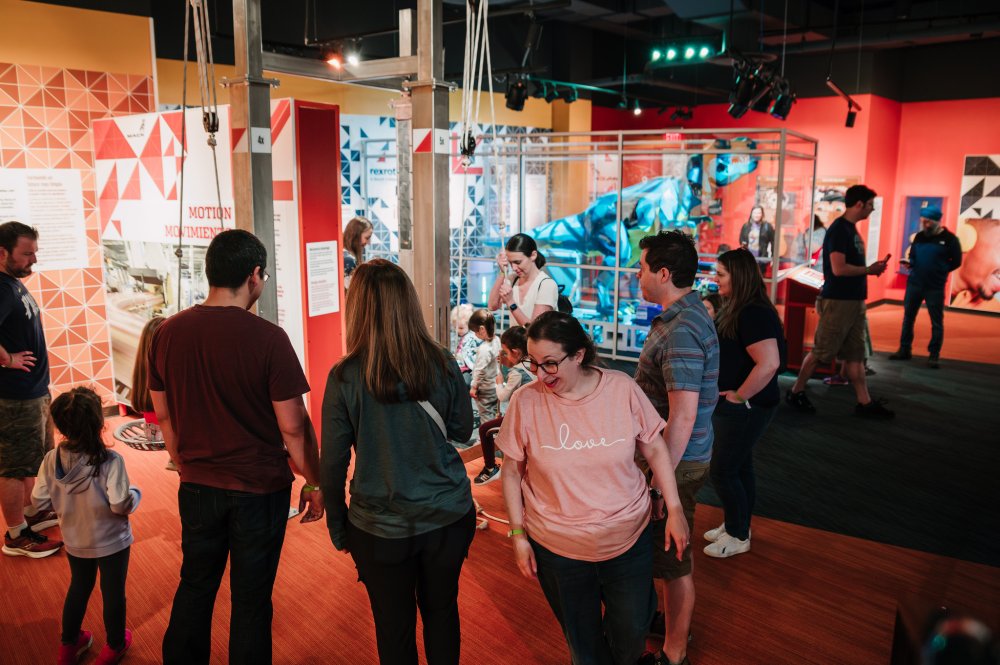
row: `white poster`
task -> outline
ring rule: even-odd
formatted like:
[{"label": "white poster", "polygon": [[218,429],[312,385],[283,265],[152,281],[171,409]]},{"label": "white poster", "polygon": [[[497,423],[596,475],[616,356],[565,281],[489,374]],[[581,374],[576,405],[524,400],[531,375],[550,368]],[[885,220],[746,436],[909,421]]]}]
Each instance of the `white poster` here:
[{"label": "white poster", "polygon": [[874,200],[874,208],[868,219],[868,226],[866,246],[866,265],[870,265],[882,258],[879,254],[880,248],[880,239],[883,205],[883,197],[877,195]]},{"label": "white poster", "polygon": [[340,274],[338,245],[336,241],[306,243],[307,285],[308,309],[310,317],[339,312]]},{"label": "white poster", "polygon": [[15,220],[33,227],[40,233],[37,271],[87,268],[88,263],[85,221],[80,171],[67,169],[0,169],[0,221]]}]

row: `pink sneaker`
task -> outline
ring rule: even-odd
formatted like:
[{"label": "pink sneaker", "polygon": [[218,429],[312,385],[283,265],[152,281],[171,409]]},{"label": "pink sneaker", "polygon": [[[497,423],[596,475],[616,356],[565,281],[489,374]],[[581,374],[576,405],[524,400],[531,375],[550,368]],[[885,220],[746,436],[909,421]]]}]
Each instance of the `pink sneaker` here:
[{"label": "pink sneaker", "polygon": [[849,385],[849,380],[845,377],[839,374],[834,375],[823,379],[823,383],[827,385],[834,386],[842,386]]},{"label": "pink sneaker", "polygon": [[58,665],[75,665],[83,654],[93,644],[93,636],[91,631],[81,630],[76,643],[68,645],[61,643],[58,658]]},{"label": "pink sneaker", "polygon": [[95,661],[95,665],[113,665],[119,662],[123,657],[132,644],[132,631],[125,629],[125,645],[119,650],[112,649],[109,645],[105,644]]}]

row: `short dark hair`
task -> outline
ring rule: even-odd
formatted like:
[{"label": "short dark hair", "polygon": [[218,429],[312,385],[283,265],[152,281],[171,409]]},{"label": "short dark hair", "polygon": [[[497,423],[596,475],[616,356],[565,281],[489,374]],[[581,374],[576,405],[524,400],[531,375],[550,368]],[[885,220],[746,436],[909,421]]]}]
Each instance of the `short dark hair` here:
[{"label": "short dark hair", "polygon": [[477,309],[470,317],[468,324],[470,330],[475,333],[481,327],[485,327],[488,337],[492,339],[495,333],[495,319],[492,313],[486,309]]},{"label": "short dark hair", "polygon": [[534,262],[538,268],[542,268],[545,264],[546,260],[543,254],[538,249],[536,241],[531,237],[521,232],[510,237],[505,246],[506,251],[514,251],[522,253],[529,257],[533,253],[537,253]]},{"label": "short dark hair", "polygon": [[877,194],[874,190],[864,185],[859,184],[849,187],[845,193],[845,207],[852,208],[859,202],[864,203],[875,198]]},{"label": "short dark hair", "polygon": [[250,232],[240,229],[232,229],[221,232],[211,241],[206,254],[206,274],[210,286],[237,290],[257,268],[265,268],[267,263],[267,252],[262,242]]},{"label": "short dark hair", "polygon": [[527,331],[525,327],[518,325],[507,329],[501,336],[501,343],[510,349],[520,351],[522,355],[527,355],[527,350],[526,346],[527,338]]},{"label": "short dark hair", "polygon": [[582,365],[587,366],[593,365],[597,357],[597,351],[596,346],[577,319],[568,314],[557,311],[551,310],[545,312],[534,319],[528,326],[527,335],[529,340],[538,341],[543,340],[553,342],[560,345],[565,353],[569,355],[574,355],[581,349],[585,350]]},{"label": "short dark hair", "polygon": [[7,250],[11,254],[18,243],[20,237],[26,237],[37,241],[38,237],[38,233],[36,229],[16,221],[10,221],[0,225],[0,246]]},{"label": "short dark hair", "polygon": [[646,262],[652,272],[657,272],[665,267],[670,272],[673,285],[678,288],[684,288],[692,286],[698,269],[698,255],[697,250],[691,237],[680,231],[662,231],[657,234],[644,237],[639,242],[640,249],[647,250]]}]

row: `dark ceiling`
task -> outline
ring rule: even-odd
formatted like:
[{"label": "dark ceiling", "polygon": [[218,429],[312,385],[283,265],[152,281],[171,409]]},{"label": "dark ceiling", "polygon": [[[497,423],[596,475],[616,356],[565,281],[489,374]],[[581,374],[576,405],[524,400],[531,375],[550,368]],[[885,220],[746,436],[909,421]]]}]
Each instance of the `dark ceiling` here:
[{"label": "dark ceiling", "polygon": [[[615,90],[615,95],[594,94],[594,104],[617,105],[625,77],[627,95],[652,105],[673,106],[724,101],[732,84],[732,59],[721,57],[697,64],[653,68],[649,57],[654,47],[691,40],[713,40],[757,60],[769,60],[777,71],[782,69],[799,97],[831,95],[825,84],[828,73],[850,94],[874,93],[904,102],[1000,96],[1000,0],[537,0],[492,0],[490,26],[492,63],[499,84],[505,74],[523,71],[539,78],[593,85]],[[415,7],[416,0],[323,1],[319,0],[260,0],[265,49],[319,59],[322,45],[345,44],[357,39],[364,59],[397,55],[398,10]],[[153,17],[157,54],[161,58],[182,59],[185,0],[50,0],[56,4]],[[446,80],[462,81],[465,6],[461,1],[444,1]],[[205,0],[211,16],[216,61],[232,63],[232,0]],[[526,41],[534,22],[542,30],[525,63]]]}]

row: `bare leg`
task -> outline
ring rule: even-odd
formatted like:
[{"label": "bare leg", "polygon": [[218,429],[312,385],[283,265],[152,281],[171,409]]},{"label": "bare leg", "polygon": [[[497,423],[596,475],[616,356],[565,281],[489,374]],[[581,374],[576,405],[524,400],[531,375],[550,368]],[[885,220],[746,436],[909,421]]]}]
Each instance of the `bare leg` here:
[{"label": "bare leg", "polygon": [[695,588],[692,575],[687,575],[678,579],[668,581],[664,580],[658,580],[663,600],[666,623],[666,629],[663,647],[663,651],[670,663],[680,663],[686,655],[686,651],[695,602]]},{"label": "bare leg", "polygon": [[858,403],[863,405],[872,402],[867,386],[866,375],[863,361],[848,361],[844,363],[844,370],[856,393]]},{"label": "bare leg", "polygon": [[0,503],[7,528],[18,526],[25,521],[24,515],[25,487],[24,479],[18,478],[0,478]]},{"label": "bare leg", "polygon": [[805,390],[806,384],[813,374],[819,361],[811,351],[805,358],[796,380],[791,390],[795,393],[801,392]]}]

